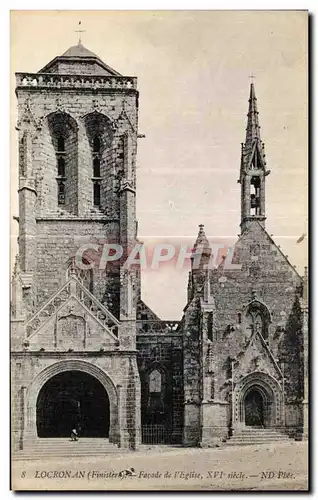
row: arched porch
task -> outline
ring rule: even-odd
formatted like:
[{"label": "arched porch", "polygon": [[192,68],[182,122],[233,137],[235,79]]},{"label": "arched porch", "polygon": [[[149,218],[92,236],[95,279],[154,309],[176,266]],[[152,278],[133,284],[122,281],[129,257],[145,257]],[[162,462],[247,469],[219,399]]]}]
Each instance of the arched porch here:
[{"label": "arched porch", "polygon": [[240,430],[246,427],[275,428],[280,428],[284,426],[283,417],[283,396],[282,389],[278,381],[266,373],[260,372],[254,372],[246,376],[237,383],[233,391],[232,418],[232,426],[234,430]]},{"label": "arched porch", "polygon": [[[66,393],[73,389],[75,395],[83,394],[83,383],[87,383],[86,398],[83,407],[86,420],[91,428],[85,432],[93,436],[94,432],[101,436],[109,434],[109,441],[118,444],[120,431],[119,426],[118,395],[115,387],[109,376],[100,368],[88,362],[81,360],[65,360],[53,364],[47,367],[37,375],[27,390],[24,420],[25,422],[24,443],[38,439],[40,435],[45,436],[48,431],[43,432],[43,422],[38,421],[43,413],[41,406],[44,397],[49,401],[53,397],[52,393],[55,381],[61,379],[60,383],[66,384],[64,391]],[[90,403],[94,404],[94,400],[93,395],[97,392],[104,395],[104,404],[100,409],[100,419],[100,423],[93,410],[88,408]],[[75,374],[80,384],[75,384],[75,378],[71,384],[70,374]],[[65,398],[60,394],[58,404],[65,406]],[[55,428],[51,431],[57,435],[60,433],[58,421]],[[68,406],[71,412],[71,398],[68,398]],[[74,420],[74,416],[72,414],[70,422]],[[50,424],[54,426],[54,418]],[[91,430],[94,425],[95,431]]]}]

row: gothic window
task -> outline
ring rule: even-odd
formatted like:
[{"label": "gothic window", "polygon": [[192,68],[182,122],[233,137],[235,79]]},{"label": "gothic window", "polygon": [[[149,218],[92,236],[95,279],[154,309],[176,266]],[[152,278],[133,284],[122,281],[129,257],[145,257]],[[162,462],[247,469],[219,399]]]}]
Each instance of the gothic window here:
[{"label": "gothic window", "polygon": [[213,313],[211,312],[208,313],[207,322],[207,335],[209,340],[212,341],[214,340],[213,335]]},{"label": "gothic window", "polygon": [[148,390],[149,394],[148,401],[148,412],[150,417],[151,423],[156,424],[161,424],[164,418],[163,386],[162,375],[160,371],[155,369],[149,373],[148,380]]},{"label": "gothic window", "polygon": [[[48,161],[54,170],[57,188],[57,205],[64,205],[64,209],[74,213],[77,209],[77,205],[76,201],[78,196],[77,189],[78,184],[77,180],[78,176],[78,134],[76,121],[69,114],[59,111],[57,111],[47,116],[47,124],[50,137],[47,138],[51,144],[47,144],[48,157]],[[44,184],[48,184],[49,192],[51,191],[51,183],[49,169],[45,169],[44,174]]]},{"label": "gothic window", "polygon": [[102,183],[102,176],[104,179],[104,166],[107,165],[112,153],[113,133],[113,129],[111,121],[102,113],[95,111],[94,112],[87,114],[84,119],[86,132],[89,143],[91,154],[91,203],[96,208],[100,208],[105,203],[104,198],[104,183]]},{"label": "gothic window", "polygon": [[251,334],[256,333],[261,334],[264,339],[267,339],[268,335],[268,320],[263,313],[263,311],[258,307],[251,307],[248,312],[246,317],[248,330],[250,330]]},{"label": "gothic window", "polygon": [[149,378],[149,390],[150,394],[155,393],[161,393],[161,385],[162,381],[161,378],[161,374],[158,370],[154,370],[150,373]]}]

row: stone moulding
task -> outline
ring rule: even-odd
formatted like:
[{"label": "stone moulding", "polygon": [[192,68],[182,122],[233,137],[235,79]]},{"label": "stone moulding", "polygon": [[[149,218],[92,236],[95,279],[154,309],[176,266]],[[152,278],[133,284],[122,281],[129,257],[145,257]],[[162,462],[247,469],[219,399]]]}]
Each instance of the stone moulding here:
[{"label": "stone moulding", "polygon": [[85,76],[81,75],[69,75],[46,73],[16,73],[16,85],[17,89],[26,88],[44,88],[71,89],[75,89],[77,90],[82,88],[89,89],[125,90],[136,90],[137,86],[137,77],[115,76],[109,76],[89,75]]}]

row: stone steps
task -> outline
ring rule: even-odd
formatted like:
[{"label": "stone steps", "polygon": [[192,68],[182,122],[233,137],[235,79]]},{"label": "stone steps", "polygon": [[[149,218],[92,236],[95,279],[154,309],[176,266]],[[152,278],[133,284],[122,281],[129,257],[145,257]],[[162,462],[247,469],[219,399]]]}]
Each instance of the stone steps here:
[{"label": "stone steps", "polygon": [[263,444],[275,442],[289,442],[290,438],[286,435],[274,429],[258,428],[245,428],[240,431],[236,432],[227,442],[228,445],[240,445],[259,444]]},{"label": "stone steps", "polygon": [[85,456],[98,456],[113,453],[123,452],[126,450],[116,447],[118,446],[111,443],[110,444],[108,439],[95,438],[83,438],[73,442],[66,438],[43,438],[27,445],[24,449],[14,453],[13,458],[21,460],[48,458],[50,457]]}]

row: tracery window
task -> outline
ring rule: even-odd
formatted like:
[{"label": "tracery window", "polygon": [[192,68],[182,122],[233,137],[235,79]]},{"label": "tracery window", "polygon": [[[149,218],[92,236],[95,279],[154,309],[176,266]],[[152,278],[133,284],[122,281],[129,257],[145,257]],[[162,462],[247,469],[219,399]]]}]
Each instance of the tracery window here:
[{"label": "tracery window", "polygon": [[149,378],[149,391],[151,394],[154,393],[161,393],[161,389],[162,381],[161,373],[158,370],[154,370],[150,373]]},{"label": "tracery window", "polygon": [[158,369],[154,369],[149,373],[148,378],[148,389],[149,394],[148,401],[148,411],[151,416],[151,421],[153,424],[157,424],[161,423],[164,417],[164,403],[163,399],[164,393],[164,388],[163,384],[162,375]]},{"label": "tracery window", "polygon": [[260,307],[255,306],[249,308],[246,318],[247,322],[247,326],[251,333],[251,334],[256,333],[260,333],[265,340],[268,336],[268,319]]}]

